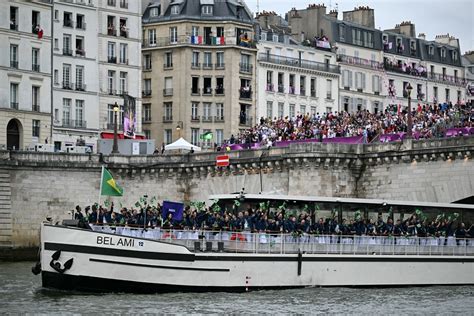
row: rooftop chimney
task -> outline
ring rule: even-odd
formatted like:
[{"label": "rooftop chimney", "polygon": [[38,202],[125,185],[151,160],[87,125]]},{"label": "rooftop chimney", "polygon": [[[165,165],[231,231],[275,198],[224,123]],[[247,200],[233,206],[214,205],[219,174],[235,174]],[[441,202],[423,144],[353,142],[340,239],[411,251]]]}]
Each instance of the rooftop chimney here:
[{"label": "rooftop chimney", "polygon": [[338,18],[338,11],[336,10],[330,10],[329,14],[327,15],[331,17],[332,17],[336,19]]},{"label": "rooftop chimney", "polygon": [[375,28],[375,25],[374,10],[367,6],[358,6],[360,7],[356,7],[351,11],[347,11],[343,12],[343,20],[345,21],[354,23],[371,28]]}]

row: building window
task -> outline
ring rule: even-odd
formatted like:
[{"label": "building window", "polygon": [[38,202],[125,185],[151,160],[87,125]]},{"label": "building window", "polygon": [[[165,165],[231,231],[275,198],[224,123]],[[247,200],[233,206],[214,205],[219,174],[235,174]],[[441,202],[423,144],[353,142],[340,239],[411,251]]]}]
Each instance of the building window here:
[{"label": "building window", "polygon": [[295,104],[290,104],[289,107],[289,115],[290,119],[296,118],[295,117]]},{"label": "building window", "polygon": [[224,68],[224,52],[217,52],[216,55],[216,68]]},{"label": "building window", "polygon": [[111,63],[116,63],[115,44],[114,42],[108,42],[108,62]]},{"label": "building window", "polygon": [[[115,104],[108,104],[107,116],[107,120],[108,124],[107,129],[111,130],[114,129],[115,122],[114,117],[115,116],[114,111]],[[121,130],[123,126],[123,112],[124,108],[123,105],[120,105],[119,110],[117,117],[117,127],[120,131]]]},{"label": "building window", "polygon": [[146,139],[151,139],[151,131],[149,130],[144,129],[143,132]]},{"label": "building window", "polygon": [[199,120],[198,112],[199,104],[198,102],[192,102],[191,111],[191,120]]},{"label": "building window", "polygon": [[310,109],[311,113],[310,111],[312,117],[315,117],[316,115],[316,106],[311,106]]},{"label": "building window", "polygon": [[212,104],[210,103],[203,103],[203,121],[211,121],[212,119],[211,108],[212,110]]},{"label": "building window", "polygon": [[222,103],[216,103],[216,121],[224,121],[224,104]]},{"label": "building window", "polygon": [[306,105],[300,105],[300,113],[301,115],[305,115],[306,113]]},{"label": "building window", "polygon": [[345,42],[345,25],[341,24],[339,26],[339,38],[341,42]]},{"label": "building window", "polygon": [[223,130],[221,129],[216,129],[216,136],[215,141],[218,146],[220,146],[223,142]]},{"label": "building window", "polygon": [[433,87],[433,95],[434,99],[433,102],[437,103],[438,101],[438,87],[434,86],[436,87]]},{"label": "building window", "polygon": [[199,60],[199,52],[193,51],[192,54],[192,67],[196,68],[200,67]]},{"label": "building window", "polygon": [[166,52],[165,55],[165,68],[172,68],[173,66],[173,56],[172,52]]},{"label": "building window", "polygon": [[35,137],[39,137],[40,135],[40,120],[32,120],[32,136]]},{"label": "building window", "polygon": [[120,46],[120,51],[119,62],[123,64],[128,64],[128,44],[124,43],[121,43]]},{"label": "building window", "polygon": [[110,95],[114,95],[115,93],[115,71],[109,70],[108,73],[108,92]]},{"label": "building window", "polygon": [[165,129],[164,132],[164,140],[165,144],[169,144],[172,143],[172,130],[170,129]]},{"label": "building window", "polygon": [[199,26],[192,26],[191,32],[191,36],[199,36]]},{"label": "building window", "polygon": [[143,96],[150,96],[152,95],[151,80],[152,79],[144,79],[144,85]]},{"label": "building window", "polygon": [[40,110],[40,87],[34,86],[32,88],[32,111],[34,111],[39,112]]},{"label": "building window", "polygon": [[380,92],[380,88],[381,84],[380,77],[378,75],[374,75],[373,78],[372,84],[373,86],[373,90],[374,94],[379,94]]},{"label": "building window", "polygon": [[165,102],[164,105],[164,120],[168,121],[172,121],[173,120],[172,111],[172,102]]},{"label": "building window", "polygon": [[13,109],[18,109],[19,105],[18,102],[18,89],[19,85],[16,83],[11,83],[10,86],[10,107]]},{"label": "building window", "polygon": [[172,5],[171,8],[171,13],[172,15],[176,15],[179,14],[179,5]]},{"label": "building window", "polygon": [[18,12],[18,8],[16,7],[11,6],[10,9],[10,29],[13,30],[18,30],[18,22],[17,18]]},{"label": "building window", "polygon": [[284,114],[284,104],[283,102],[279,102],[278,105],[278,116],[279,118],[283,118]]},{"label": "building window", "polygon": [[84,67],[82,66],[76,66],[76,90],[80,91],[84,91],[85,90],[84,79]]},{"label": "building window", "polygon": [[173,94],[173,82],[172,77],[165,77],[164,80],[164,91],[163,95],[166,96],[172,96]]},{"label": "building window", "polygon": [[71,80],[71,65],[67,64],[63,64],[63,89],[72,89]]},{"label": "building window", "polygon": [[57,85],[59,84],[59,71],[56,69],[54,69],[54,84]]},{"label": "building window", "polygon": [[170,44],[174,44],[178,43],[178,40],[177,27],[171,27],[169,28]]},{"label": "building window", "polygon": [[40,58],[39,53],[40,55],[40,50],[37,48],[33,48],[32,51],[32,71],[40,72]]},{"label": "building window", "polygon": [[212,53],[210,52],[204,52],[204,63],[203,67],[206,68],[211,69],[212,67]]},{"label": "building window", "polygon": [[76,17],[76,28],[79,29],[85,30],[86,23],[85,22],[85,16],[80,14],[77,14]]},{"label": "building window", "polygon": [[196,146],[197,146],[199,142],[199,129],[197,128],[191,128],[191,143]]},{"label": "building window", "polygon": [[317,97],[316,88],[317,83],[316,78],[311,78],[310,83],[310,96],[314,98]]},{"label": "building window", "polygon": [[154,7],[156,8],[151,8],[150,11],[150,17],[155,17],[159,15],[159,8],[158,8]]},{"label": "building window", "polygon": [[156,30],[154,29],[149,29],[148,32],[148,41],[150,46],[155,46],[156,44]]},{"label": "building window", "polygon": [[267,115],[266,113],[267,118],[268,118],[272,119],[273,115],[273,102],[271,101],[267,101]]},{"label": "building window", "polygon": [[119,94],[122,95],[128,94],[128,82],[127,78],[128,76],[127,72],[120,72],[119,85]]},{"label": "building window", "polygon": [[[326,98],[330,100],[332,99],[332,80],[328,79],[327,80],[327,87],[326,89],[327,93]],[[365,78],[365,73],[364,76]]]},{"label": "building window", "polygon": [[201,9],[202,15],[212,15],[213,13],[213,6],[211,5],[203,5]]},{"label": "building window", "polygon": [[63,15],[63,26],[66,27],[73,27],[72,14],[71,12],[64,12]]},{"label": "building window", "polygon": [[18,46],[16,45],[10,45],[10,67],[18,69]]},{"label": "building window", "polygon": [[71,110],[71,99],[64,98],[63,101],[63,114],[62,112],[63,120],[63,124],[61,125],[68,127],[66,126],[70,126],[71,122],[71,114],[70,116]]},{"label": "building window", "polygon": [[446,90],[445,88],[446,98],[446,102],[450,102],[450,90],[448,87]]},{"label": "building window", "polygon": [[143,59],[144,61],[144,70],[151,70],[152,68],[151,54],[145,54]]},{"label": "building window", "polygon": [[84,120],[84,100],[76,100],[75,109],[75,122],[74,127],[83,128],[87,127],[86,126]]},{"label": "building window", "polygon": [[146,122],[151,122],[151,104],[144,104],[143,107],[143,121]]},{"label": "building window", "polygon": [[442,59],[445,59],[446,57],[446,49],[445,48],[441,48],[440,54]]},{"label": "building window", "polygon": [[65,34],[63,36],[63,55],[70,56],[72,56],[72,48],[71,50],[72,45],[71,40],[71,35]]}]

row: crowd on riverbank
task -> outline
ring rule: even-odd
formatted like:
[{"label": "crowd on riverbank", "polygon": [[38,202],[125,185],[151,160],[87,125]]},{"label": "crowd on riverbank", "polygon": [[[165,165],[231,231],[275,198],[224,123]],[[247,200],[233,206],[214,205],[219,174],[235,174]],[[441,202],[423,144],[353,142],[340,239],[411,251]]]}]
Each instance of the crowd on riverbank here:
[{"label": "crowd on riverbank", "polygon": [[[259,124],[235,136],[233,134],[226,144],[242,144],[259,143],[270,146],[276,141],[311,139],[319,139],[339,137],[363,136],[365,142],[370,142],[376,135],[407,132],[408,116],[408,111],[395,106],[382,112],[372,113],[367,110],[360,110],[354,113],[343,111],[338,112],[307,114],[302,113],[292,117],[267,119],[261,118]],[[434,138],[444,137],[447,128],[460,127],[474,127],[474,103],[454,104],[450,102],[437,105],[429,105],[415,104],[412,108],[413,134],[417,133],[420,138]]]},{"label": "crowd on riverbank", "polygon": [[447,216],[443,214],[438,216],[434,219],[428,220],[426,216],[418,210],[405,219],[399,219],[394,222],[391,215],[384,221],[381,214],[377,220],[363,218],[359,212],[355,212],[352,218],[342,220],[342,222],[338,222],[336,214],[331,217],[316,219],[316,213],[302,210],[298,214],[280,207],[273,211],[265,209],[249,209],[237,212],[225,211],[213,207],[200,210],[187,206],[184,211],[180,220],[176,220],[170,212],[163,219],[161,205],[157,206],[149,206],[138,208],[129,208],[114,209],[113,205],[109,208],[93,206],[86,207],[84,211],[77,205],[75,218],[94,224],[118,226],[141,227],[186,230],[207,230],[220,231],[282,233],[300,235],[308,234],[321,235],[395,236],[441,237],[474,238],[474,225],[468,226],[457,220],[457,214]]}]

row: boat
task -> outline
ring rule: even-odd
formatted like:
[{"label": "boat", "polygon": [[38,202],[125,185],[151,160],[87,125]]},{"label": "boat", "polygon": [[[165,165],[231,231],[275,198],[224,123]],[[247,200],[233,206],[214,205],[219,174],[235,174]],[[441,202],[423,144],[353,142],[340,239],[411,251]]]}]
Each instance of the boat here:
[{"label": "boat", "polygon": [[[376,287],[474,284],[474,240],[470,239],[439,236],[424,237],[386,236],[291,234],[242,231],[174,230],[93,225],[84,228],[67,222],[55,225],[45,221],[41,224],[40,263],[36,271],[41,273],[43,287],[74,291],[152,293],[158,292],[209,291],[242,292],[255,290],[312,287]],[[308,207],[319,216],[327,212],[341,218],[362,210],[366,216],[376,215],[403,218],[403,211],[416,208],[425,212],[456,212],[461,220],[472,223],[474,212],[474,205],[394,201],[370,199],[307,197],[295,196],[235,193],[209,197],[224,207],[255,207],[264,200],[270,208],[284,202],[287,209]]]}]

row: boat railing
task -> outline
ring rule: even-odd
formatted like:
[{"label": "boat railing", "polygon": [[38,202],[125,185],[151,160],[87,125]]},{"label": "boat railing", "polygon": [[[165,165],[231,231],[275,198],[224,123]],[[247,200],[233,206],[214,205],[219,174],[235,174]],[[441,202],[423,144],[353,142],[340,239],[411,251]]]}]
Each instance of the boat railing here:
[{"label": "boat railing", "polygon": [[98,225],[91,225],[92,231],[109,233],[131,237],[141,238],[182,245],[194,252],[211,252],[277,254],[294,254],[299,252],[309,254],[400,255],[464,256],[474,256],[474,238],[456,238],[452,236],[444,237],[392,236],[374,236],[342,235],[292,234],[276,232],[257,232],[243,231],[239,232],[203,230],[181,230],[157,228],[148,228],[148,229],[118,226]]}]

